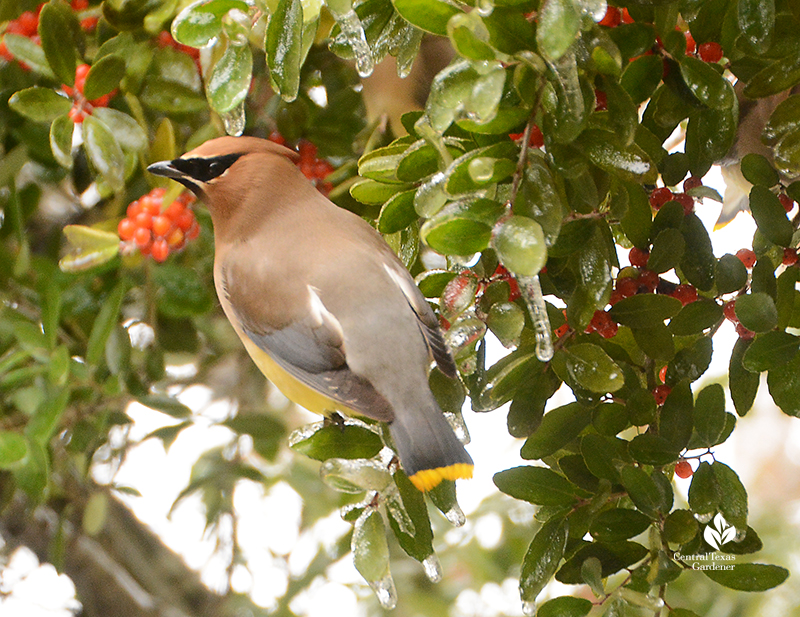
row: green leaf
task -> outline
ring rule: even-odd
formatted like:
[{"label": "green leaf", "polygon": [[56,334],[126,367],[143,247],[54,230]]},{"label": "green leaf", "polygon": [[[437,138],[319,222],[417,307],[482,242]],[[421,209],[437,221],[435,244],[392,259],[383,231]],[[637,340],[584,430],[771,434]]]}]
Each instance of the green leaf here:
[{"label": "green leaf", "polygon": [[199,92],[184,84],[160,78],[152,78],[147,80],[140,96],[141,103],[152,109],[167,114],[191,114],[207,110],[207,103],[205,97]]},{"label": "green leaf", "polygon": [[681,450],[665,438],[654,434],[645,433],[636,436],[630,441],[629,448],[629,453],[637,462],[647,465],[661,466],[669,464],[677,460]]},{"label": "green leaf", "polygon": [[534,602],[536,598],[557,571],[567,543],[568,535],[566,521],[557,517],[544,524],[535,535],[523,560],[520,575],[520,596],[523,603]]},{"label": "green leaf", "polygon": [[603,170],[616,175],[625,182],[654,183],[657,177],[657,168],[652,163],[646,153],[637,144],[632,144],[626,147],[621,147],[615,143],[615,136],[605,131],[597,130],[587,130],[579,137],[579,143],[590,160]]},{"label": "green leaf", "polygon": [[498,224],[493,231],[492,244],[501,262],[509,271],[518,276],[533,276],[539,273],[547,259],[547,253],[543,230],[537,222],[527,217],[519,215],[512,215]]},{"label": "green leaf", "polygon": [[[742,360],[752,341],[740,338],[734,344],[729,363],[729,388],[736,412],[740,416],[744,416],[751,408],[758,390],[760,379],[759,373],[750,371],[744,368]],[[771,376],[774,371],[770,371]]]},{"label": "green leaf", "polygon": [[592,392],[601,393],[613,392],[620,389],[624,384],[624,377],[621,368],[599,346],[587,343],[574,345],[565,349],[565,358],[567,370],[576,383]]},{"label": "green leaf", "polygon": [[456,52],[463,57],[473,60],[493,60],[500,54],[489,44],[489,32],[480,16],[475,12],[465,13],[457,12],[449,19],[447,25],[447,34]]},{"label": "green leaf", "polygon": [[504,141],[497,144],[469,151],[453,161],[445,172],[447,178],[445,189],[449,195],[454,196],[475,191],[502,180],[512,175],[516,168],[516,147],[511,141]]},{"label": "green leaf", "polygon": [[353,424],[347,424],[340,426],[320,422],[295,432],[290,438],[290,448],[312,459],[322,461],[332,458],[343,458],[348,459],[371,458],[377,455],[383,446],[380,436],[365,427]]},{"label": "green leaf", "polygon": [[666,384],[672,386],[685,379],[692,382],[699,378],[708,368],[713,354],[713,345],[711,336],[701,336],[691,345],[680,350],[669,364],[666,379]]},{"label": "green leaf", "polygon": [[530,460],[543,458],[554,453],[575,439],[588,424],[591,420],[590,410],[581,404],[574,402],[549,411],[544,416],[540,425],[532,435],[527,439],[520,452],[522,458]]},{"label": "green leaf", "polygon": [[267,29],[266,44],[267,62],[270,74],[270,82],[274,90],[279,93],[284,101],[290,102],[295,100],[299,91],[302,54],[303,7],[301,0],[279,0],[276,11],[271,15]]},{"label": "green leaf", "polygon": [[[55,79],[55,76],[51,70],[43,49],[28,37],[12,33],[8,33],[2,38],[8,50],[15,58],[29,67],[37,73],[45,77]],[[72,77],[74,81],[74,70]]]},{"label": "green leaf", "polygon": [[546,0],[540,10],[536,35],[539,51],[546,57],[556,61],[562,57],[577,38],[580,28],[580,15],[575,5],[569,0]]},{"label": "green leaf", "polygon": [[112,331],[118,323],[121,306],[127,289],[126,281],[120,281],[106,298],[94,320],[87,345],[86,360],[90,367],[96,367],[104,355],[105,345]]},{"label": "green leaf", "polygon": [[[800,417],[800,354],[796,354],[791,361],[768,372],[767,381],[770,393],[775,403],[787,415]],[[751,374],[756,381],[758,374]]]},{"label": "green leaf", "polygon": [[763,186],[754,186],[750,193],[750,208],[759,230],[768,240],[780,246],[787,247],[791,245],[794,230],[778,197],[768,189]]},{"label": "green leaf", "polygon": [[490,309],[486,321],[488,327],[504,346],[511,347],[519,343],[519,338],[525,325],[525,312],[515,302],[495,302]]},{"label": "green leaf", "polygon": [[689,164],[690,170],[694,176],[701,177],[711,168],[712,164],[723,158],[731,148],[734,142],[738,125],[738,105],[734,105],[734,109],[704,109],[692,115],[687,125],[685,151],[689,158]]},{"label": "green leaf", "polygon": [[669,296],[654,294],[640,294],[623,299],[616,303],[608,312],[617,323],[634,328],[649,328],[658,323],[663,323],[663,321],[676,315],[681,311],[682,305],[680,301]]},{"label": "green leaf", "polygon": [[605,544],[594,542],[583,545],[563,566],[556,575],[556,580],[566,584],[580,584],[584,582],[582,576],[582,565],[587,559],[594,558],[598,559],[602,565],[601,576],[605,578],[626,567],[630,566],[644,558],[648,553],[646,548],[640,544],[632,542],[618,542]]},{"label": "green leaf", "polygon": [[243,102],[248,93],[251,81],[253,60],[249,45],[237,45],[229,44],[224,53],[214,65],[207,79],[206,88],[209,100],[213,109],[219,113],[225,113],[234,109]]},{"label": "green leaf", "polygon": [[148,144],[146,133],[139,124],[132,116],[112,108],[105,108],[99,107],[94,109],[93,116],[104,124],[109,130],[113,131],[115,138],[123,149],[135,152],[140,152],[146,148]]},{"label": "green leaf", "polygon": [[694,430],[700,442],[693,444],[697,447],[711,447],[717,445],[725,433],[726,425],[725,396],[723,387],[719,384],[711,384],[699,392],[695,401],[693,418]]},{"label": "green leaf", "polygon": [[581,441],[581,452],[587,467],[593,475],[599,478],[619,482],[619,474],[617,467],[630,458],[627,455],[627,442],[620,439],[591,434],[586,434]]},{"label": "green leaf", "polygon": [[754,332],[766,332],[775,328],[778,322],[778,315],[776,306],[772,297],[765,293],[761,292],[757,292],[740,296],[736,299],[735,308],[736,316],[744,327]]},{"label": "green leaf", "polygon": [[602,542],[615,542],[628,539],[638,535],[646,530],[652,522],[649,517],[636,510],[625,508],[613,508],[602,512],[592,521],[589,531],[594,538]]},{"label": "green leaf", "polygon": [[741,171],[746,180],[752,184],[768,188],[775,186],[779,182],[780,178],[778,173],[764,156],[756,153],[749,153],[744,156],[741,161]]},{"label": "green leaf", "polygon": [[488,411],[497,408],[513,398],[517,390],[526,380],[530,379],[530,374],[541,370],[542,364],[536,357],[535,353],[529,350],[523,351],[518,350],[506,356],[497,362],[488,369],[484,377],[483,386],[477,398],[472,397],[473,410]]},{"label": "green leaf", "polygon": [[706,106],[713,109],[726,110],[731,108],[735,96],[731,85],[712,65],[692,56],[685,56],[680,63],[680,71],[685,83],[694,96]]},{"label": "green leaf", "polygon": [[433,536],[425,498],[422,492],[417,490],[402,471],[398,470],[393,476],[399,492],[400,502],[387,502],[387,512],[390,525],[400,545],[407,554],[421,562],[435,554],[432,544]]},{"label": "green leaf", "polygon": [[54,119],[51,125],[49,137],[51,150],[56,161],[65,168],[71,169],[73,165],[72,150],[72,144],[74,129],[74,124],[66,113]]},{"label": "green leaf", "polygon": [[630,62],[623,72],[620,81],[621,86],[627,91],[634,103],[641,104],[652,96],[661,81],[661,72],[663,68],[663,60],[655,55],[642,55]]},{"label": "green leaf", "polygon": [[625,234],[634,246],[641,248],[649,247],[649,242],[652,223],[652,210],[649,203],[647,194],[639,183],[626,183],[625,187],[628,194],[628,210],[620,223]]},{"label": "green leaf", "polygon": [[493,480],[499,490],[515,498],[540,505],[555,506],[569,505],[574,503],[580,490],[565,478],[548,468],[527,466],[521,466],[499,472],[494,475]]},{"label": "green leaf", "polygon": [[138,402],[147,407],[151,408],[178,419],[183,419],[191,416],[192,412],[189,407],[181,403],[173,397],[165,394],[148,394],[146,395],[137,397]]},{"label": "green leaf", "polygon": [[379,510],[370,507],[359,517],[355,524],[351,540],[351,549],[353,553],[353,561],[356,568],[366,581],[372,583],[385,580],[389,575],[389,550],[382,516]]},{"label": "green leaf", "polygon": [[790,52],[785,56],[766,66],[750,79],[744,90],[744,96],[750,99],[757,99],[773,95],[787,90],[800,81],[800,56],[794,52]]},{"label": "green leaf", "polygon": [[79,52],[75,41],[84,35],[75,15],[66,3],[58,2],[49,2],[44,4],[40,13],[38,31],[41,41],[41,46],[50,67],[58,80],[67,85],[71,86],[75,83],[76,57]]},{"label": "green leaf", "polygon": [[18,467],[24,460],[28,454],[28,445],[26,440],[21,434],[10,431],[0,431],[0,469],[9,469]]},{"label": "green leaf", "polygon": [[105,124],[91,116],[87,116],[83,124],[84,146],[87,155],[93,167],[102,177],[114,191],[121,191],[124,187],[125,158],[119,143],[113,133]]},{"label": "green leaf", "polygon": [[203,280],[198,272],[192,268],[179,266],[174,264],[165,264],[156,269],[153,274],[153,280],[159,290],[158,301],[158,308],[160,313],[167,317],[172,318],[190,317],[206,313],[215,305],[207,281]]},{"label": "green leaf", "polygon": [[800,348],[800,338],[783,331],[770,331],[757,336],[744,354],[742,361],[744,368],[752,372],[759,372],[778,368],[792,361]]},{"label": "green leaf", "polygon": [[183,9],[174,19],[171,26],[172,37],[182,44],[198,48],[203,47],[220,34],[222,27],[222,18],[232,9],[237,9],[248,14],[249,10],[247,3],[242,0],[198,0]]},{"label": "green leaf", "polygon": [[731,293],[742,289],[747,282],[748,275],[747,270],[740,260],[735,255],[729,254],[724,254],[718,261],[716,267],[716,279],[717,291],[721,294]]},{"label": "green leaf", "polygon": [[[366,179],[355,183],[351,186],[349,191],[352,197],[358,201],[370,205],[381,205],[407,189],[409,185],[392,184]],[[418,217],[415,210],[415,218],[419,218]],[[412,206],[413,204],[413,195],[412,197]]]},{"label": "green leaf", "polygon": [[485,199],[470,199],[449,204],[426,221],[420,229],[420,238],[433,249],[440,253],[450,255],[471,255],[488,248],[495,222],[505,211],[505,206],[496,201]]},{"label": "green leaf", "polygon": [[726,521],[737,528],[743,530],[747,528],[747,494],[736,473],[725,464],[716,461],[711,464],[702,461],[693,476],[688,495],[690,507],[695,514],[713,514],[721,512]]},{"label": "green leaf", "polygon": [[666,272],[676,267],[680,262],[684,252],[685,246],[685,241],[683,236],[679,230],[674,228],[666,228],[659,232],[653,243],[647,263],[647,269],[659,274]]},{"label": "green leaf", "polygon": [[511,208],[515,214],[527,216],[540,224],[543,230],[547,244],[550,248],[560,235],[566,210],[564,191],[544,157],[539,152],[529,152],[528,163],[525,167],[518,193]]},{"label": "green leaf", "polygon": [[653,516],[658,513],[661,502],[661,495],[653,479],[641,467],[625,466],[620,471],[621,477],[621,481],[631,499],[638,509],[648,516]]},{"label": "green leaf", "polygon": [[684,218],[682,230],[685,242],[685,250],[680,265],[681,270],[688,282],[695,286],[698,290],[705,291],[711,290],[714,284],[716,262],[711,241],[707,230],[696,214],[692,213]]},{"label": "green leaf", "polygon": [[462,12],[461,6],[450,0],[392,0],[392,4],[401,17],[419,29],[441,36],[448,36],[447,26],[450,19],[455,15]]},{"label": "green leaf", "polygon": [[683,336],[698,334],[709,328],[714,326],[723,318],[723,308],[711,299],[702,298],[683,307],[679,313],[669,322],[669,329],[674,335]]},{"label": "green leaf", "polygon": [[360,176],[377,181],[398,183],[398,179],[396,175],[397,169],[400,162],[410,148],[406,143],[395,143],[371,151],[360,158],[358,164],[358,172]]},{"label": "green leaf", "polygon": [[95,62],[87,74],[83,92],[85,97],[90,100],[96,99],[111,92],[118,87],[120,82],[125,75],[126,69],[126,64],[124,59],[116,55],[107,55]]},{"label": "green leaf", "polygon": [[18,113],[37,122],[50,122],[61,116],[66,115],[72,107],[71,101],[67,98],[58,94],[53,89],[35,86],[14,93],[8,101],[9,107]]},{"label": "green leaf", "polygon": [[759,592],[771,589],[783,583],[789,577],[789,570],[772,564],[749,563],[741,564],[736,563],[732,569],[728,570],[719,569],[702,571],[708,578],[725,587],[740,591]]},{"label": "green leaf", "polygon": [[778,105],[772,113],[762,133],[762,138],[768,145],[773,147],[789,134],[797,131],[800,127],[800,94],[795,94],[788,97]]},{"label": "green leaf", "polygon": [[569,596],[561,596],[547,601],[539,607],[536,613],[537,617],[584,617],[589,614],[593,606],[592,602],[588,599]]},{"label": "green leaf", "polygon": [[413,199],[417,190],[413,189],[395,194],[387,201],[384,204],[378,218],[377,225],[378,231],[384,234],[391,234],[401,231],[419,219],[414,206]]},{"label": "green leaf", "polygon": [[664,534],[664,538],[667,542],[679,544],[684,544],[690,541],[696,537],[699,530],[699,525],[697,520],[694,516],[691,511],[682,509],[672,511],[664,522],[663,530]]},{"label": "green leaf", "polygon": [[65,235],[71,246],[71,250],[59,261],[59,266],[63,272],[76,272],[91,268],[106,262],[115,257],[119,252],[120,241],[116,234],[79,225],[67,225],[63,230]]},{"label": "green leaf", "polygon": [[775,0],[738,0],[738,22],[739,28],[747,41],[754,47],[757,52],[762,53],[767,50],[772,40],[776,14]]}]

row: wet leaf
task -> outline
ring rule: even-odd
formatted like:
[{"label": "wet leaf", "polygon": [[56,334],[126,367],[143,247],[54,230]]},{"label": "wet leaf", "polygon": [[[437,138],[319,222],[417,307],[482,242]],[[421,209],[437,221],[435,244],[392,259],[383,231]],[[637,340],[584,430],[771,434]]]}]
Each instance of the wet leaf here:
[{"label": "wet leaf", "polygon": [[59,266],[63,272],[77,272],[88,269],[107,262],[119,253],[120,240],[116,234],[80,225],[67,225],[63,231],[72,248],[59,262]]},{"label": "wet leaf", "polygon": [[[768,372],[767,381],[770,393],[775,403],[787,415],[800,417],[800,354],[795,354],[794,358],[782,366],[773,369]],[[758,385],[758,374],[749,373],[756,386]],[[752,400],[749,400],[750,406],[752,406]],[[752,398],[756,395],[754,391]]]},{"label": "wet leaf", "polygon": [[651,520],[639,511],[625,508],[613,508],[602,512],[591,522],[590,533],[594,538],[602,542],[615,542],[636,536],[645,531],[651,525]]},{"label": "wet leaf", "polygon": [[712,65],[692,56],[685,56],[680,63],[681,74],[690,91],[706,106],[713,109],[726,110],[731,108],[735,96],[731,85]]},{"label": "wet leaf", "polygon": [[754,186],[750,193],[750,208],[759,230],[768,240],[775,244],[785,247],[791,244],[794,230],[781,203],[776,195],[763,186]]},{"label": "wet leaf", "polygon": [[462,12],[462,8],[450,0],[391,0],[395,10],[408,22],[420,29],[441,36],[447,36],[447,25],[450,19],[455,15]]},{"label": "wet leaf", "polygon": [[591,344],[579,344],[571,346],[565,350],[566,356],[566,367],[571,377],[582,387],[593,392],[600,393],[613,392],[620,389],[624,384],[624,379],[621,368],[598,346]]},{"label": "wet leaf", "polygon": [[380,436],[368,429],[361,426],[350,424],[339,426],[334,424],[316,423],[310,433],[307,429],[302,429],[290,437],[290,448],[312,459],[322,461],[332,458],[343,458],[347,459],[370,458],[376,456],[383,446]]},{"label": "wet leaf", "polygon": [[114,191],[121,191],[124,187],[124,176],[125,164],[124,155],[119,143],[113,133],[105,124],[91,116],[87,116],[83,122],[84,145],[87,155],[94,169],[98,172]]},{"label": "wet leaf", "polygon": [[[758,372],[751,372],[742,365],[742,358],[753,341],[739,338],[735,344],[730,357],[728,379],[730,392],[737,414],[742,417],[749,411],[753,404],[759,385],[760,377]],[[770,375],[774,373],[771,370]]]},{"label": "wet leaf", "polygon": [[[251,81],[253,62],[252,53],[248,45],[237,45],[229,44],[222,55],[213,66],[206,80],[206,91],[212,108],[219,113],[225,113],[233,110],[243,102],[249,90]],[[285,93],[291,93],[294,86],[291,82],[292,77],[286,74],[286,79],[279,84],[287,89],[281,91],[283,98],[287,101]],[[291,66],[282,68],[285,71],[292,71]],[[287,63],[290,60],[283,58]]]},{"label": "wet leaf", "polygon": [[548,468],[527,466],[520,466],[496,473],[493,478],[495,484],[500,491],[515,498],[540,505],[551,506],[568,505],[574,503],[580,490],[565,478]]},{"label": "wet leaf", "polygon": [[538,18],[539,23],[536,38],[540,52],[545,56],[554,60],[560,59],[576,39],[580,28],[580,15],[574,4],[569,0],[545,0]]},{"label": "wet leaf", "polygon": [[759,592],[771,589],[783,583],[789,576],[789,570],[776,565],[755,563],[738,564],[730,570],[704,570],[703,573],[712,580],[725,587],[741,591]]},{"label": "wet leaf", "polygon": [[219,35],[222,29],[222,17],[232,9],[237,9],[246,13],[250,10],[247,3],[242,0],[199,0],[184,8],[175,18],[172,23],[171,30],[175,40],[185,45],[200,48],[206,45]]},{"label": "wet leaf", "polygon": [[302,60],[302,52],[303,8],[301,0],[279,0],[276,11],[271,15],[267,30],[266,48],[267,56],[267,62],[270,72],[270,82],[275,91],[279,93],[284,101],[291,102],[297,97],[300,81],[300,71]]},{"label": "wet leaf", "polygon": [[539,607],[536,613],[537,617],[584,617],[589,614],[593,606],[592,602],[588,599],[569,596],[561,596],[547,601]]},{"label": "wet leaf", "polygon": [[545,414],[540,425],[528,439],[522,447],[520,454],[522,458],[530,460],[543,458],[554,453],[575,439],[592,419],[590,409],[576,402],[551,410]]},{"label": "wet leaf", "polygon": [[547,259],[546,245],[543,230],[537,222],[527,217],[518,215],[512,215],[498,224],[493,231],[491,243],[503,265],[512,273],[519,276],[535,276],[545,264]]},{"label": "wet leaf", "polygon": [[59,2],[48,2],[42,6],[39,16],[38,33],[41,40],[41,47],[49,65],[58,80],[71,87],[75,82],[75,73],[77,64],[76,57],[80,52],[78,48],[78,41],[82,41],[83,34],[79,23],[75,15],[67,4]]},{"label": "wet leaf", "polygon": [[72,106],[71,100],[58,94],[53,89],[35,86],[14,93],[8,101],[9,107],[18,113],[37,122],[49,122],[68,113]]},{"label": "wet leaf", "polygon": [[643,294],[629,297],[619,301],[608,311],[611,317],[620,324],[635,328],[649,328],[678,314],[682,308],[681,301],[668,296],[653,294]]},{"label": "wet leaf", "polygon": [[792,361],[800,348],[800,338],[783,331],[770,331],[759,335],[754,339],[742,358],[742,364],[744,368],[752,372],[757,372],[776,369]]},{"label": "wet leaf", "polygon": [[533,602],[558,569],[558,567],[565,550],[568,536],[567,531],[566,520],[555,518],[542,526],[534,537],[523,560],[520,575],[520,596],[523,602]]}]

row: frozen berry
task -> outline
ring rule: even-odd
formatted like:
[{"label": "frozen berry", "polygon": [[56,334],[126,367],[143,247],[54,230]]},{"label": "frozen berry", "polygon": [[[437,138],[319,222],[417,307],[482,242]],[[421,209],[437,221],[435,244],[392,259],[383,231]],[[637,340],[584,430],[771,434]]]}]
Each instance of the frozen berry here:
[{"label": "frozen berry", "polygon": [[698,48],[698,53],[700,57],[704,62],[713,63],[719,62],[723,57],[723,50],[720,44],[715,42],[707,42],[699,45]]},{"label": "frozen berry", "polygon": [[594,312],[594,314],[587,330],[594,330],[604,338],[611,338],[615,336],[618,330],[618,326],[607,312],[599,310]]},{"label": "frozen berry", "polygon": [[797,249],[791,248],[784,248],[783,255],[782,264],[788,266],[792,266],[796,264],[798,260],[798,256]]},{"label": "frozen berry", "polygon": [[691,214],[694,210],[694,198],[686,193],[674,194],[674,200],[681,204],[685,215]]},{"label": "frozen berry", "polygon": [[675,468],[675,474],[680,478],[685,479],[691,477],[693,474],[693,469],[691,465],[687,460],[681,460],[676,463]]},{"label": "frozen berry", "polygon": [[671,295],[675,298],[681,301],[682,305],[685,306],[696,301],[698,297],[697,289],[693,286],[689,284],[680,284]]},{"label": "frozen berry", "polygon": [[554,330],[554,333],[557,338],[560,338],[567,334],[569,330],[569,326],[566,322]]},{"label": "frozen berry", "polygon": [[755,264],[757,259],[755,254],[752,250],[743,248],[737,251],[736,255],[742,263],[746,268],[751,269]]},{"label": "frozen berry", "polygon": [[653,190],[650,195],[649,199],[651,207],[657,210],[661,208],[664,204],[673,199],[673,194],[671,190],[665,187],[660,187]]},{"label": "frozen berry", "polygon": [[649,259],[649,252],[641,249],[637,247],[633,247],[629,253],[629,261],[631,265],[637,267],[641,268],[645,268]]},{"label": "frozen berry", "polygon": [[683,184],[683,190],[686,192],[694,188],[702,186],[702,178],[700,178],[695,176],[691,176],[685,180]]},{"label": "frozen berry", "polygon": [[791,212],[794,206],[794,202],[788,195],[783,194],[779,195],[779,199],[784,208],[787,213]]},{"label": "frozen berry", "polygon": [[640,288],[643,287],[650,293],[654,293],[658,285],[660,279],[658,275],[654,272],[648,270],[644,270],[640,273],[638,281]]},{"label": "frozen berry", "polygon": [[620,10],[614,6],[608,5],[606,11],[605,15],[599,23],[599,25],[613,28],[619,25],[622,20],[622,16]]},{"label": "frozen berry", "polygon": [[656,402],[656,404],[660,406],[664,404],[671,391],[670,387],[666,385],[659,385],[654,388],[652,392],[654,398]]}]

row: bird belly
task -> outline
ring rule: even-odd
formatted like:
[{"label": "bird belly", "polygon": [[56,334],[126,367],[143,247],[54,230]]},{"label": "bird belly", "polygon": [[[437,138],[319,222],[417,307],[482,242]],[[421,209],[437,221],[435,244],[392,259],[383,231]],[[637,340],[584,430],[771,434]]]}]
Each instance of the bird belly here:
[{"label": "bird belly", "polygon": [[349,415],[358,415],[356,412],[311,388],[292,376],[281,367],[265,352],[258,347],[246,335],[240,337],[251,358],[259,369],[267,378],[273,384],[290,400],[300,406],[312,412],[327,416],[337,411]]}]

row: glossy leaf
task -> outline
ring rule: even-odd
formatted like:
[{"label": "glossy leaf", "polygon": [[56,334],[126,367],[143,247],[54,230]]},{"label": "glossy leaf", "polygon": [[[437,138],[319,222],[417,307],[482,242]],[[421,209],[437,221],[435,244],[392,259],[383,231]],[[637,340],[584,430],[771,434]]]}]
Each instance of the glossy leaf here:
[{"label": "glossy leaf", "polygon": [[[252,54],[249,45],[237,45],[229,44],[222,55],[214,65],[207,78],[206,89],[209,101],[213,109],[220,113],[225,113],[234,109],[244,101],[250,87],[253,61]],[[286,101],[286,92],[292,92],[293,85],[292,78],[288,73],[292,70],[291,59],[285,56],[282,60],[290,65],[282,67],[284,80],[279,84],[287,89],[280,92]],[[271,68],[271,78],[273,73]]]},{"label": "glossy leaf", "polygon": [[580,29],[580,16],[576,7],[570,0],[546,0],[543,4],[538,19],[539,23],[536,36],[539,49],[544,56],[554,60],[561,58],[577,37]]},{"label": "glossy leaf", "polygon": [[80,52],[75,42],[83,36],[80,25],[74,13],[65,3],[57,2],[49,2],[44,5],[39,15],[38,31],[41,41],[41,47],[51,69],[55,75],[62,83],[71,86],[75,83],[76,57]]},{"label": "glossy leaf", "polygon": [[298,93],[300,81],[300,71],[302,59],[302,50],[303,8],[301,0],[280,0],[276,10],[271,16],[268,24],[266,44],[267,60],[272,87],[281,95],[282,99],[288,102],[294,101]]},{"label": "glossy leaf", "polygon": [[[29,38],[18,34],[8,33],[3,36],[3,41],[8,51],[18,60],[28,66],[32,70],[39,74],[49,78],[55,78],[42,48]],[[74,71],[71,77],[74,80]]]},{"label": "glossy leaf", "polygon": [[735,344],[730,357],[728,378],[730,393],[738,416],[744,416],[751,408],[758,390],[760,378],[758,372],[751,372],[743,366],[742,359],[752,342],[753,341],[739,338]]},{"label": "glossy leaf", "polygon": [[783,583],[789,577],[789,571],[782,567],[770,564],[750,563],[738,564],[733,569],[703,570],[704,574],[712,580],[725,587],[741,591],[757,592],[769,590]]},{"label": "glossy leaf", "polygon": [[523,560],[520,575],[520,596],[523,602],[533,602],[545,586],[556,572],[566,546],[568,535],[565,521],[555,519],[544,524],[534,537]]},{"label": "glossy leaf", "polygon": [[124,156],[119,143],[111,130],[105,124],[89,115],[83,122],[84,140],[84,145],[88,157],[93,167],[115,191],[123,189],[124,184],[124,171],[125,167]]},{"label": "glossy leaf", "polygon": [[566,351],[565,361],[567,370],[574,381],[587,390],[598,393],[613,392],[620,389],[624,383],[624,379],[621,368],[598,346],[591,344],[580,344],[570,346]]},{"label": "glossy leaf", "polygon": [[750,208],[759,230],[770,241],[780,246],[789,246],[792,240],[793,228],[791,223],[788,219],[786,213],[777,196],[765,187],[761,186],[754,186],[750,193]]},{"label": "glossy leaf", "polygon": [[736,256],[729,254],[725,254],[718,260],[715,271],[715,278],[718,292],[722,294],[729,293],[740,290],[746,284],[748,276],[747,270],[742,263]]},{"label": "glossy leaf", "polygon": [[547,259],[546,245],[543,230],[537,222],[524,216],[512,215],[501,222],[494,228],[491,243],[503,265],[512,273],[519,276],[535,276],[545,264]]},{"label": "glossy leaf", "polygon": [[757,372],[775,369],[785,365],[793,359],[800,348],[800,337],[781,331],[771,331],[759,335],[754,339],[742,358],[742,364],[748,371]]},{"label": "glossy leaf", "polygon": [[574,503],[580,490],[562,476],[551,470],[543,467],[521,466],[496,473],[493,478],[495,484],[500,491],[515,498],[540,505],[552,506],[567,505]]},{"label": "glossy leaf", "polygon": [[669,296],[650,294],[636,295],[617,302],[609,311],[612,318],[619,323],[634,328],[648,328],[678,314],[682,307],[680,301]]},{"label": "glossy leaf", "polygon": [[419,29],[441,36],[447,36],[447,25],[450,19],[455,15],[462,12],[462,8],[450,0],[391,0],[395,10],[407,21]]},{"label": "glossy leaf", "polygon": [[[800,354],[795,354],[794,358],[787,363],[768,372],[767,381],[770,393],[775,403],[786,415],[800,417]],[[758,374],[751,374],[753,380],[757,380]]]},{"label": "glossy leaf", "polygon": [[700,291],[709,291],[714,285],[716,263],[710,238],[708,232],[700,219],[692,213],[686,216],[681,230],[683,234],[686,246],[680,265],[681,270],[688,281]]},{"label": "glossy leaf", "polygon": [[544,415],[541,423],[534,433],[530,436],[522,447],[520,454],[524,459],[540,459],[554,453],[575,439],[591,420],[590,410],[576,402],[551,410]]},{"label": "glossy leaf", "polygon": [[106,55],[93,64],[86,77],[83,93],[86,98],[90,100],[96,99],[104,95],[111,93],[117,87],[124,76],[125,76],[126,66],[124,59],[116,55]]},{"label": "glossy leaf", "polygon": [[711,65],[698,58],[687,56],[680,61],[680,71],[685,82],[694,96],[709,108],[723,110],[731,108],[734,96],[733,89],[729,82]]},{"label": "glossy leaf", "polygon": [[679,336],[684,336],[698,334],[715,325],[722,319],[723,315],[722,307],[712,300],[708,299],[700,299],[683,307],[679,313],[669,322],[669,328],[672,333]]},{"label": "glossy leaf", "polygon": [[219,35],[222,29],[222,17],[232,9],[237,9],[246,13],[249,9],[247,3],[242,0],[197,0],[186,7],[176,16],[172,23],[171,29],[174,39],[183,44],[194,47],[202,47],[206,45]]},{"label": "glossy leaf", "polygon": [[79,225],[69,225],[62,229],[71,246],[70,250],[59,262],[59,266],[63,272],[79,272],[105,263],[119,254],[120,241],[117,234]]},{"label": "glossy leaf", "polygon": [[139,124],[132,116],[112,108],[105,108],[99,107],[92,112],[94,117],[104,123],[109,130],[113,131],[115,138],[123,149],[138,152],[144,150],[148,145],[146,133]]},{"label": "glossy leaf", "polygon": [[9,107],[18,113],[37,122],[49,122],[68,113],[72,106],[71,101],[65,97],[48,88],[34,86],[14,93],[8,101]]},{"label": "glossy leaf", "polygon": [[537,617],[584,617],[589,614],[593,606],[592,602],[588,599],[569,596],[561,596],[547,601],[540,606],[536,612]]},{"label": "glossy leaf", "polygon": [[601,131],[591,130],[584,133],[580,138],[580,142],[590,160],[601,169],[615,174],[625,181],[648,183],[654,182],[657,176],[657,170],[644,151],[635,144],[625,147],[616,146],[614,135]]},{"label": "glossy leaf", "polygon": [[736,316],[740,323],[749,330],[756,332],[766,332],[775,328],[778,321],[778,315],[776,306],[772,297],[765,293],[760,292],[742,295],[736,299],[735,308]]},{"label": "glossy leaf", "polygon": [[696,445],[700,447],[711,447],[720,443],[720,439],[724,434],[726,427],[725,395],[722,386],[718,384],[711,384],[699,392],[695,402],[693,419],[694,429],[699,441]]}]

